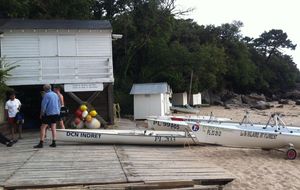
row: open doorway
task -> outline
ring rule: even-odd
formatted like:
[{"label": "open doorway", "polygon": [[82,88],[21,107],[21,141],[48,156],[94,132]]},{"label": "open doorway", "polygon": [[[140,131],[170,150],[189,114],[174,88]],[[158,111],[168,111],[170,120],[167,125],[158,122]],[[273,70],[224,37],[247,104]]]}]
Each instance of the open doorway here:
[{"label": "open doorway", "polygon": [[41,99],[42,101],[41,92],[43,89],[41,85],[35,85],[33,86],[17,86],[11,87],[15,90],[16,94],[16,98],[20,100],[22,105],[22,110],[24,114],[25,120],[25,122],[23,126],[23,129],[39,129],[41,123],[39,115],[40,117]]}]

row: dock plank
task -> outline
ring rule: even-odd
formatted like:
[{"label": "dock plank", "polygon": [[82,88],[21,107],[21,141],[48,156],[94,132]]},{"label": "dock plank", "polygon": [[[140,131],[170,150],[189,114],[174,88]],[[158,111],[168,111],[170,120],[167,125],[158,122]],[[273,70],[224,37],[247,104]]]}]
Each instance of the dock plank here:
[{"label": "dock plank", "polygon": [[90,145],[75,143],[64,143],[58,142],[58,147],[52,148],[48,147],[49,142],[46,142],[43,149],[33,149],[32,146],[38,142],[38,133],[26,136],[11,148],[4,147],[0,147],[0,154],[5,156],[0,156],[0,187],[11,188],[41,188],[48,187],[57,188],[70,186],[86,189],[86,185],[103,188],[107,187],[123,189],[133,188],[134,189],[156,187],[163,184],[169,184],[168,188],[177,183],[193,188],[190,184],[214,181],[229,182],[235,178],[223,169],[211,163],[206,162],[204,163],[187,147],[180,146],[176,147],[160,146],[106,145]]},{"label": "dock plank", "polygon": [[204,180],[223,179],[223,180],[230,179],[234,177],[223,169],[209,163],[202,163],[198,158],[194,156],[193,152],[183,148],[166,147],[158,148],[160,147],[138,146],[135,147],[131,146],[118,146],[117,151],[119,158],[126,176],[131,183],[139,181],[151,181],[174,180]]}]

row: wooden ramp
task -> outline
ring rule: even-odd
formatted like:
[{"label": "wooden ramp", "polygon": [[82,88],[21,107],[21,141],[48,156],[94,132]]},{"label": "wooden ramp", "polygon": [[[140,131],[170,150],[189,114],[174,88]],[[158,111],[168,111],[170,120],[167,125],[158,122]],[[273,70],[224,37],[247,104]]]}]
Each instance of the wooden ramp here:
[{"label": "wooden ramp", "polygon": [[0,188],[11,189],[39,188],[92,189],[166,189],[179,188],[202,189],[218,189],[234,179],[233,176],[223,169],[206,162],[204,163],[196,157],[188,147],[135,146],[117,145],[91,145],[58,143],[58,147],[54,148],[50,148],[46,142],[44,149],[33,149],[32,146],[39,142],[37,138],[38,134],[27,134],[25,138],[10,148],[0,146]]}]

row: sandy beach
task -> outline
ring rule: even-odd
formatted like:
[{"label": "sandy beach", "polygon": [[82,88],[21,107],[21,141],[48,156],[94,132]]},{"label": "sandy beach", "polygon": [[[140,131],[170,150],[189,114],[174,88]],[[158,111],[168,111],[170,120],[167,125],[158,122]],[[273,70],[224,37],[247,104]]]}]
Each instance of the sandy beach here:
[{"label": "sandy beach", "polygon": [[[249,149],[233,148],[214,146],[205,146],[201,147],[192,147],[191,151],[192,151],[204,162],[211,162],[231,172],[236,178],[233,182],[225,187],[226,190],[238,190],[249,189],[264,190],[268,189],[277,190],[296,190],[300,189],[300,156],[293,161],[285,159],[285,154],[286,153],[274,150],[270,151],[265,151],[258,149]],[[244,115],[246,110],[250,112],[250,119],[254,122],[266,123],[268,120],[270,115],[275,112],[281,113],[286,124],[291,124],[300,126],[300,106],[296,106],[294,103],[289,105],[284,105],[283,108],[275,108],[279,105],[273,102],[274,108],[266,110],[254,110],[236,107],[229,109],[224,109],[224,107],[218,106],[214,106],[201,108],[201,115],[209,115],[212,111],[215,116],[230,118],[235,121],[241,121]]]}]

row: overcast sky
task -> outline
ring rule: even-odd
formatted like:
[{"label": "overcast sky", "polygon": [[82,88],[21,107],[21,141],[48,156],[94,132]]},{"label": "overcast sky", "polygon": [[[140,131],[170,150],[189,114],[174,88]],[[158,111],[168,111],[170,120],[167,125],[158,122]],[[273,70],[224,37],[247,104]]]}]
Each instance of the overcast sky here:
[{"label": "overcast sky", "polygon": [[192,18],[200,25],[204,25],[213,24],[217,26],[226,23],[231,23],[235,20],[242,21],[244,26],[241,30],[243,35],[256,38],[265,31],[268,31],[272,29],[281,29],[287,33],[288,37],[297,47],[295,51],[286,51],[285,53],[292,56],[299,69],[300,67],[300,4],[300,0],[177,0],[176,5],[177,9],[195,8],[193,12],[187,14],[186,18]]}]

